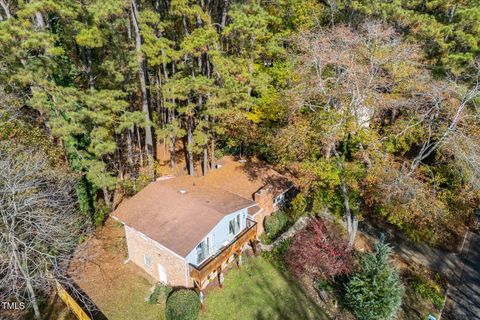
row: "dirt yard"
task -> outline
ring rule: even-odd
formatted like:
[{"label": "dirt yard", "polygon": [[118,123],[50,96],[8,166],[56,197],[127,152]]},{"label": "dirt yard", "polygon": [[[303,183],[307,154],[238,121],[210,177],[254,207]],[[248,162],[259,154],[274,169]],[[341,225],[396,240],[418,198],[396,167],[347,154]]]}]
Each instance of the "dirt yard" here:
[{"label": "dirt yard", "polygon": [[133,319],[154,320],[164,319],[164,309],[159,305],[148,304],[148,299],[153,289],[154,280],[142,270],[131,262],[124,263],[127,258],[127,252],[123,228],[123,226],[110,218],[104,226],[96,231],[79,249],[71,266],[71,274],[77,284],[93,301],[108,320],[129,320]]}]

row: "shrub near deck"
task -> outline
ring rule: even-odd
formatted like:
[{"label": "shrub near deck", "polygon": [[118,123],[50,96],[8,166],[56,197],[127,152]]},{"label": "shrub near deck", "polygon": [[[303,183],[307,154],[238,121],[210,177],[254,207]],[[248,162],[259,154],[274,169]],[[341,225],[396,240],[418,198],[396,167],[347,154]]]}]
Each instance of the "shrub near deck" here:
[{"label": "shrub near deck", "polygon": [[270,320],[281,319],[300,319],[304,320],[313,319],[328,319],[323,310],[313,302],[301,288],[285,273],[263,258],[257,257],[247,259],[241,270],[234,268],[226,274],[223,290],[217,287],[206,295],[206,311],[200,313],[200,320],[233,320],[266,319]]},{"label": "shrub near deck", "polygon": [[266,218],[264,223],[265,233],[261,235],[261,241],[267,244],[272,243],[281,233],[287,229],[290,223],[288,216],[284,211],[279,211]]},{"label": "shrub near deck", "polygon": [[197,320],[200,307],[200,302],[197,293],[192,290],[182,289],[181,290],[174,292],[169,296],[167,300],[166,315],[166,320]]}]

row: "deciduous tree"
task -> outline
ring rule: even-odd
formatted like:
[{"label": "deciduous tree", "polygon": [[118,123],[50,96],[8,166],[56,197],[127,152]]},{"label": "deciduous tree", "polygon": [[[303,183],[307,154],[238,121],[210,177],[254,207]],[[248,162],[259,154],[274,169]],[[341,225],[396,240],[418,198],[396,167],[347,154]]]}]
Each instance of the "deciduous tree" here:
[{"label": "deciduous tree", "polygon": [[348,274],[353,269],[354,263],[353,251],[349,248],[348,243],[342,236],[343,233],[340,227],[327,220],[313,219],[305,229],[297,233],[293,238],[292,242],[289,246],[286,257],[287,265],[294,275],[300,278],[306,276],[314,281],[321,280],[331,279],[336,276]]},{"label": "deciduous tree", "polygon": [[77,210],[74,182],[68,175],[53,169],[43,154],[31,149],[26,149],[3,141],[0,145],[0,279],[0,301],[9,301],[15,299],[25,303],[32,308],[36,319],[40,319],[39,298],[49,293],[57,281],[73,291],[77,297],[86,302],[89,300],[79,293],[67,275],[66,268],[84,227],[83,215]]}]

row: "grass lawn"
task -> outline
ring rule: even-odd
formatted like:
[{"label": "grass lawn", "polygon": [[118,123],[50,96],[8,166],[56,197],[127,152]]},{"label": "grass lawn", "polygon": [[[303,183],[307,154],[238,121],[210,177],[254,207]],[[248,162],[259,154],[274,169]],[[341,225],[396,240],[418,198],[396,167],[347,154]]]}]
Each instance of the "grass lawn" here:
[{"label": "grass lawn", "polygon": [[164,307],[160,305],[153,305],[144,300],[150,294],[149,290],[153,285],[143,277],[134,275],[130,275],[125,278],[122,278],[117,281],[112,282],[110,287],[105,291],[103,295],[98,295],[95,300],[98,306],[105,316],[110,320],[159,320],[165,318]]},{"label": "grass lawn", "polygon": [[270,320],[279,319],[328,319],[323,310],[313,302],[299,286],[284,272],[262,257],[246,259],[241,271],[235,267],[226,274],[223,289],[216,287],[206,295],[206,311],[201,313],[200,320],[210,319],[214,320],[255,319],[266,319]]}]

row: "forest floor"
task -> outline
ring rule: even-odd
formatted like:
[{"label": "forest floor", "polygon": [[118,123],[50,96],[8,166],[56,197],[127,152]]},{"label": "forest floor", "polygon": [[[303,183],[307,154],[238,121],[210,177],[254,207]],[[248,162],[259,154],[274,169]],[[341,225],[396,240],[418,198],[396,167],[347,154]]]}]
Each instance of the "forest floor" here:
[{"label": "forest floor", "polygon": [[148,304],[148,300],[156,281],[132,262],[124,263],[127,253],[123,226],[109,218],[104,226],[96,230],[92,236],[79,248],[71,267],[71,274],[77,284],[93,301],[107,319],[112,320],[152,320],[164,319],[164,308],[159,305]]},{"label": "forest floor", "polygon": [[[56,293],[41,302],[40,306],[41,320],[49,320],[53,319],[60,320],[77,320],[76,316],[71,311]],[[34,319],[33,311],[29,311],[22,319]],[[12,317],[8,317],[8,315],[6,319],[17,319],[16,317]]]},{"label": "forest floor", "polygon": [[407,264],[415,264],[424,266],[432,271],[441,275],[446,278],[450,278],[453,273],[460,265],[457,253],[438,248],[432,247],[422,243],[415,243],[406,238],[403,234],[385,225],[380,226],[376,223],[365,221],[359,224],[359,241],[363,241],[363,245],[356,244],[357,250],[362,251],[366,249],[372,249],[375,244],[383,233],[385,237],[385,241],[391,245],[393,249],[393,253],[397,260]]}]

